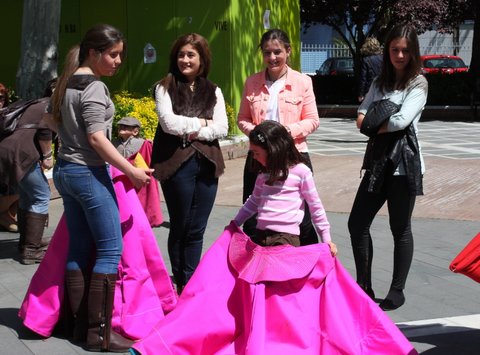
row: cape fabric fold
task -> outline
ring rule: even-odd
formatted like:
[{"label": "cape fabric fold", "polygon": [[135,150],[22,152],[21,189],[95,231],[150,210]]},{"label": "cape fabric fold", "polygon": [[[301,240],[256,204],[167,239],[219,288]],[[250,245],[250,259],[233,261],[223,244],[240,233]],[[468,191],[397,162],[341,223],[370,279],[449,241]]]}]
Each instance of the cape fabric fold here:
[{"label": "cape fabric fold", "polygon": [[[135,190],[126,176],[112,167],[112,174],[116,194],[119,206],[123,237],[123,251],[118,270],[118,279],[116,283],[114,307],[112,318],[112,326],[120,333],[132,339],[138,339],[147,335],[154,325],[176,306],[177,297],[148,220],[139,201]],[[68,232],[65,219],[62,215],[53,236],[45,256],[32,279],[19,312],[25,326],[42,336],[49,337],[60,318],[64,296],[64,286],[65,268],[68,249]]]},{"label": "cape fabric fold", "polygon": [[[163,222],[163,216],[160,204],[160,196],[158,182],[152,175],[150,184],[146,185],[137,191],[138,198],[152,227],[159,227]],[[134,162],[137,154],[140,154],[148,166],[151,162],[152,148],[153,146],[151,141],[145,140],[139,151],[127,159],[132,163]]]},{"label": "cape fabric fold", "polygon": [[337,259],[332,257],[327,244],[318,244],[295,248],[290,246],[261,247],[255,244],[237,227],[232,223],[206,253],[196,271],[184,290],[175,309],[159,322],[148,336],[135,343],[133,347],[143,355],[160,354],[190,355],[195,354],[243,354],[247,355],[270,354],[417,354],[411,344],[382,310],[363,292]]}]

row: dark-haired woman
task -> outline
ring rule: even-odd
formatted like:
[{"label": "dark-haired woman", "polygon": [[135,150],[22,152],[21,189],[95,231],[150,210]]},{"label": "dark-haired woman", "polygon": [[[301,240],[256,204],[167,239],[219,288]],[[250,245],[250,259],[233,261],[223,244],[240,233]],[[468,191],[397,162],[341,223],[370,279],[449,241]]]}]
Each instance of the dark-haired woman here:
[{"label": "dark-haired woman", "polygon": [[[316,130],[319,125],[319,117],[311,79],[307,76],[300,73],[290,68],[288,64],[291,53],[291,45],[287,34],[279,29],[273,29],[264,33],[259,44],[266,69],[247,78],[244,87],[241,104],[238,115],[238,126],[243,133],[248,136],[255,126],[265,120],[274,120],[284,125],[294,139],[297,149],[305,157],[307,166],[313,171],[306,141],[307,136]],[[244,169],[243,185],[243,203],[247,200],[253,190],[257,174],[252,168],[253,157],[250,152],[247,157]],[[300,237],[301,245],[313,244],[318,242],[318,237],[312,225],[308,206],[305,210],[305,216],[301,226]],[[244,224],[243,229],[250,236],[254,235],[256,220],[254,216]]]},{"label": "dark-haired woman", "polygon": [[174,43],[170,51],[169,72],[167,76],[159,81],[155,88],[155,98],[159,123],[154,140],[151,166],[156,169],[154,175],[160,182],[170,218],[170,228],[168,240],[168,250],[175,282],[179,293],[190,279],[200,260],[203,243],[203,237],[216,195],[219,176],[224,172],[224,163],[218,139],[226,136],[228,131],[228,123],[223,95],[219,87],[207,79],[210,69],[211,56],[207,40],[197,33],[190,33],[179,37]]},{"label": "dark-haired woman", "polygon": [[[116,197],[108,165],[113,165],[125,174],[137,188],[150,182],[149,170],[137,168],[124,159],[110,141],[114,109],[107,86],[98,79],[103,76],[111,76],[116,73],[125,54],[125,41],[120,31],[109,25],[102,24],[93,27],[87,31],[80,45],[71,49],[67,57],[65,67],[52,98],[51,109],[61,143],[53,174],[55,185],[63,199],[64,209],[69,235],[69,251],[67,261],[66,288],[75,321],[75,340],[87,340],[87,349],[91,351],[110,351],[123,352],[129,348],[132,342],[110,328],[117,270],[122,251],[122,234]],[[92,263],[94,270],[90,273]]]},{"label": "dark-haired woman", "polygon": [[424,164],[417,138],[417,126],[427,99],[428,83],[420,73],[419,43],[415,30],[408,26],[397,26],[391,30],[385,42],[381,75],[375,80],[358,110],[357,127],[360,128],[370,105],[382,99],[387,99],[401,106],[400,110],[391,116],[369,140],[362,168],[366,170],[354,201],[348,223],[357,274],[357,282],[371,298],[375,297],[372,287],[371,273],[373,254],[372,238],[370,234],[370,226],[380,208],[387,202],[390,226],[394,241],[393,274],[390,289],[385,299],[379,304],[383,310],[394,310],[405,303],[404,289],[413,256],[413,237],[411,227],[411,218],[417,195],[423,194],[422,183]]}]

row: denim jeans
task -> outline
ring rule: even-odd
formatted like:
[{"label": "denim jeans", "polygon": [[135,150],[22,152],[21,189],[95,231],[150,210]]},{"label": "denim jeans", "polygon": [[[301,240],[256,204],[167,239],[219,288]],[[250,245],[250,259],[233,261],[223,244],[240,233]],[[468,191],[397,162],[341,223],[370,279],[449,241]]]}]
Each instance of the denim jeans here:
[{"label": "denim jeans", "polygon": [[212,163],[198,153],[196,153],[179,168],[173,176],[161,184],[170,219],[170,228],[168,240],[168,250],[172,268],[172,272],[177,286],[184,286],[189,280],[199,263],[202,250],[204,232],[215,200],[218,186],[218,179],[214,175],[214,167]]},{"label": "denim jeans", "polygon": [[371,173],[367,172],[362,179],[355,198],[348,222],[348,227],[350,234],[357,274],[357,282],[362,285],[371,286],[371,281],[370,277],[373,254],[372,238],[370,234],[370,227],[374,218],[382,206],[387,202],[390,228],[394,238],[394,266],[391,286],[399,290],[404,290],[413,256],[414,243],[411,227],[411,218],[415,204],[416,196],[409,193],[407,176],[386,176],[381,193],[372,193],[367,191]]},{"label": "denim jeans", "polygon": [[118,206],[112,181],[107,166],[89,166],[77,164],[58,159],[55,165],[53,175],[55,185],[63,199],[64,209],[69,235],[69,250],[67,262],[67,270],[87,269],[91,265],[93,254],[95,258],[93,269],[94,273],[116,274],[122,251],[122,234]]},{"label": "denim jeans", "polygon": [[18,183],[19,204],[19,208],[25,211],[41,214],[47,214],[48,212],[50,197],[51,196],[50,189],[46,176],[44,175],[39,163],[35,163],[31,168]]}]

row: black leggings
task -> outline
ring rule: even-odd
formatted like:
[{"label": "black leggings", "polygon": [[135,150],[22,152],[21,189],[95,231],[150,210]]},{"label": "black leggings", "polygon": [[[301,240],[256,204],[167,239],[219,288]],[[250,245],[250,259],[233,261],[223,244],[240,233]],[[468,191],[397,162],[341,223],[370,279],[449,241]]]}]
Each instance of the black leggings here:
[{"label": "black leggings", "polygon": [[[318,243],[318,237],[314,227],[312,226],[311,217],[307,204],[305,204],[305,214],[300,226],[300,244],[303,246]],[[243,183],[243,204],[246,201],[253,191],[255,184],[257,173],[252,170],[252,164],[253,158],[250,151],[247,156],[244,168]],[[243,231],[251,237],[255,234],[256,228],[256,214],[243,224]],[[308,153],[301,153],[306,159],[306,164],[310,169],[313,172],[311,161]]]},{"label": "black leggings", "polygon": [[387,176],[381,193],[371,193],[367,191],[370,175],[367,171],[360,184],[353,205],[348,222],[348,227],[351,239],[357,274],[357,282],[364,287],[371,287],[371,268],[373,256],[373,248],[370,227],[374,218],[382,206],[387,202],[390,228],[394,239],[394,263],[391,287],[401,290],[405,288],[406,279],[412,262],[414,245],[411,227],[411,218],[416,199],[416,195],[410,195],[406,176]]}]

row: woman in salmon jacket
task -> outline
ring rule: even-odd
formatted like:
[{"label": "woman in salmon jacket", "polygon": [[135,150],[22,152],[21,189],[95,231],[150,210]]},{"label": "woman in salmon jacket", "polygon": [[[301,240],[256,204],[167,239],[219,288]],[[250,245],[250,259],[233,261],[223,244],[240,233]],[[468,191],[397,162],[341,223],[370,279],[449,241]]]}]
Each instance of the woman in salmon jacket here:
[{"label": "woman in salmon jacket", "polygon": [[[248,136],[255,126],[265,120],[274,120],[284,125],[294,139],[297,148],[307,160],[307,166],[313,171],[306,142],[307,136],[319,127],[319,117],[311,79],[306,75],[300,73],[290,68],[288,64],[292,49],[288,35],[280,29],[272,29],[263,34],[259,46],[266,69],[247,78],[244,87],[240,109],[238,115],[238,126],[243,133]],[[247,200],[253,190],[257,174],[252,167],[253,158],[249,152],[244,169],[243,202]],[[312,225],[309,211],[307,207],[300,231],[301,245],[313,244],[318,242],[318,237]],[[253,216],[243,226],[245,233],[252,236],[255,230],[256,220]]]}]

